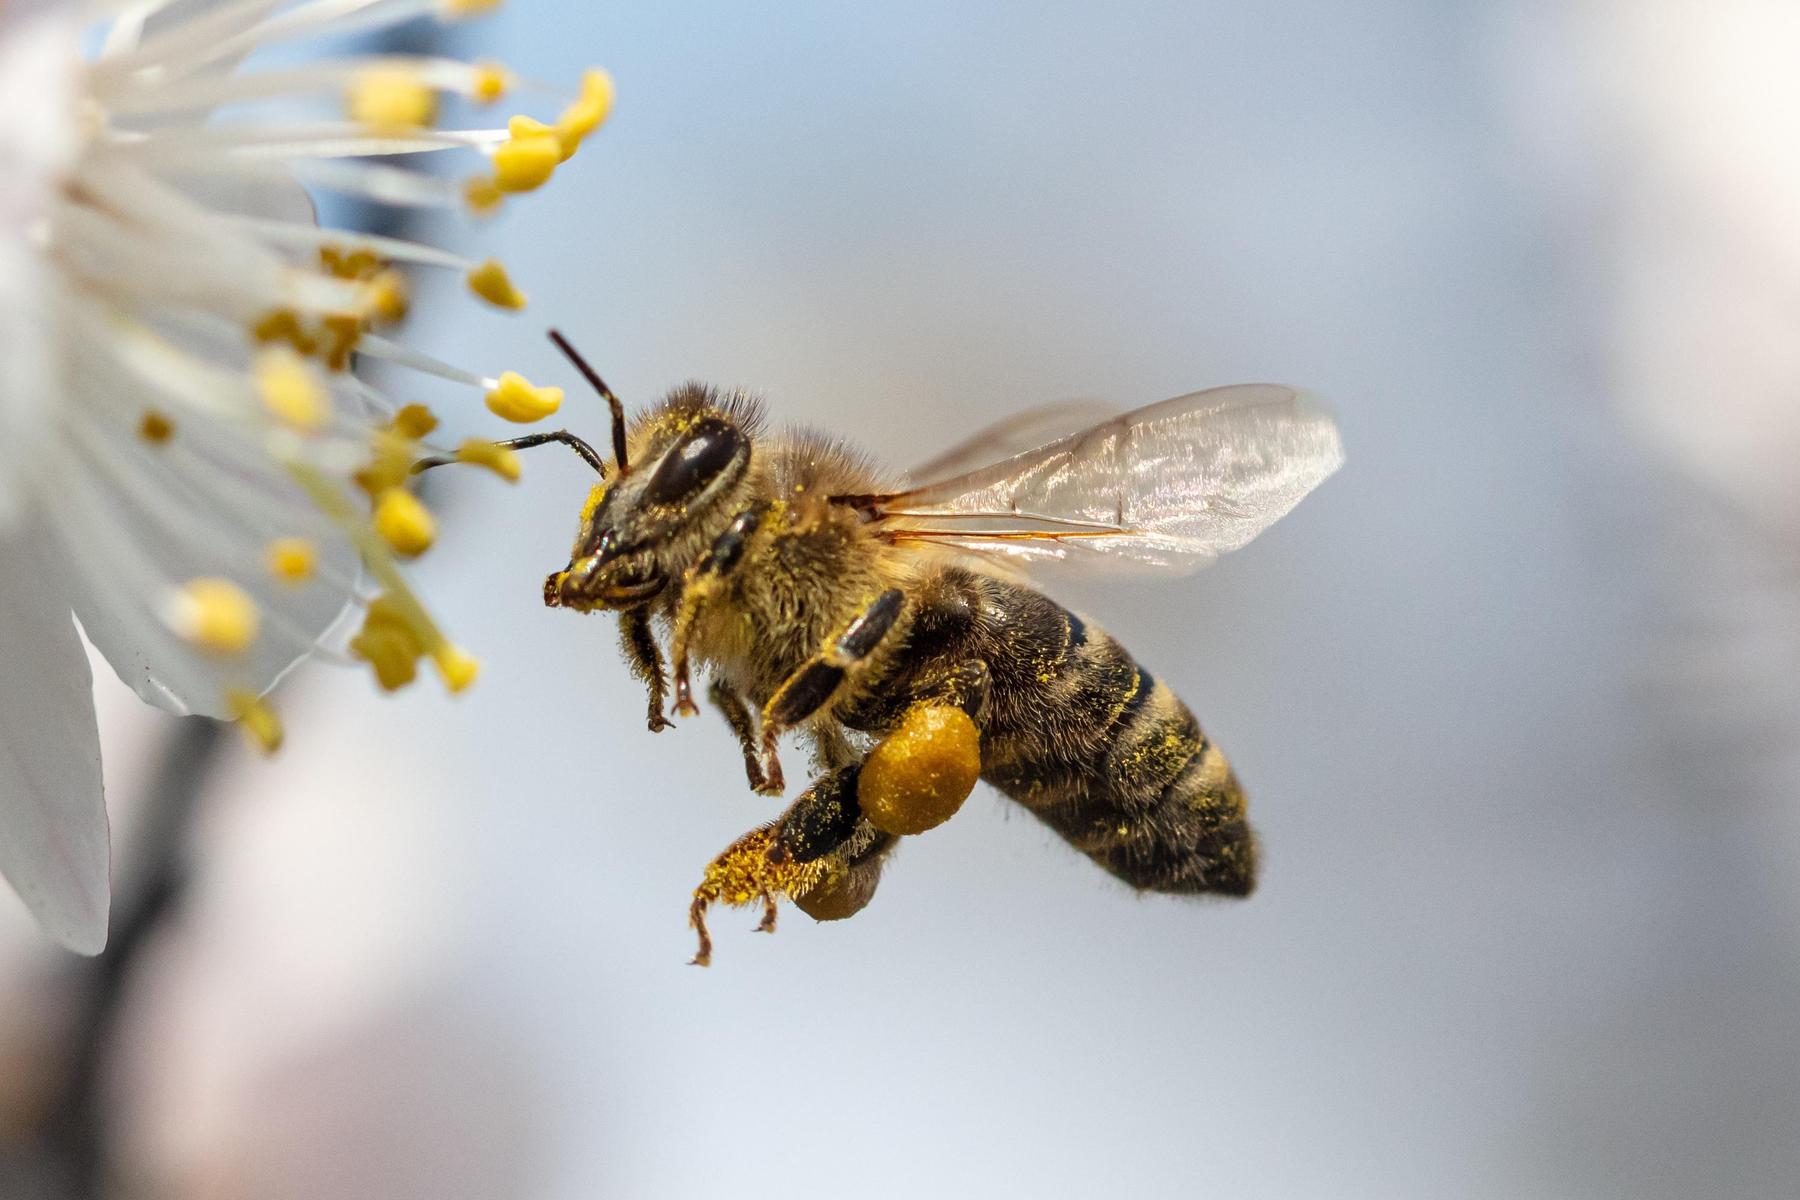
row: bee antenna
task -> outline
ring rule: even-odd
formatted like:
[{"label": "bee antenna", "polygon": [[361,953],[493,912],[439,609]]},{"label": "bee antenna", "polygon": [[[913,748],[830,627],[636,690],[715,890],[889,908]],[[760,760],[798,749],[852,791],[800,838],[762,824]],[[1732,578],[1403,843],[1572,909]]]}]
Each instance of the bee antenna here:
[{"label": "bee antenna", "polygon": [[558,330],[550,329],[547,334],[551,340],[609,405],[612,418],[612,438],[615,457],[621,475],[628,472],[625,417],[622,403],[598,374],[564,337]]}]

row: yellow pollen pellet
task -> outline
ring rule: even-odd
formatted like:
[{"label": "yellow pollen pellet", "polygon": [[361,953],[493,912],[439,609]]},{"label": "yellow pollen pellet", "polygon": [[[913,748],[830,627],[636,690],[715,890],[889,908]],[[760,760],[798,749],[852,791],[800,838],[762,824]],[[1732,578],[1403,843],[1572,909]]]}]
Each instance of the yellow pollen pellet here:
[{"label": "yellow pollen pellet", "polygon": [[174,606],[173,624],[187,640],[208,651],[228,655],[240,654],[254,642],[259,628],[259,614],[255,603],[243,589],[229,580],[209,577],[191,580],[180,590]]},{"label": "yellow pollen pellet", "polygon": [[516,288],[502,264],[496,259],[490,258],[468,273],[467,280],[469,287],[475,294],[489,303],[504,309],[518,310],[526,306],[526,296]]},{"label": "yellow pollen pellet", "polygon": [[268,755],[280,749],[284,735],[280,720],[271,707],[253,692],[243,688],[233,688],[226,693],[227,704],[234,718],[255,746]]},{"label": "yellow pollen pellet", "polygon": [[346,96],[346,110],[352,119],[378,130],[402,131],[428,126],[434,121],[436,113],[436,94],[414,72],[404,67],[376,66],[362,71],[351,85]]},{"label": "yellow pollen pellet", "polygon": [[438,427],[439,421],[427,406],[417,403],[402,406],[394,415],[391,426],[394,432],[405,438],[416,440],[422,439]]},{"label": "yellow pollen pellet", "polygon": [[266,547],[266,564],[271,574],[285,583],[294,584],[304,583],[313,577],[317,561],[317,551],[313,542],[303,537],[287,537],[274,540]]},{"label": "yellow pollen pellet", "polygon": [[174,431],[174,424],[168,416],[154,409],[148,409],[143,413],[139,424],[138,433],[141,439],[149,443],[158,445],[166,443],[172,438]]},{"label": "yellow pollen pellet", "polygon": [[563,158],[561,142],[552,132],[510,138],[493,152],[494,184],[501,192],[516,193],[534,190],[547,181]]},{"label": "yellow pollen pellet", "polygon": [[294,352],[284,349],[270,349],[259,354],[254,369],[254,379],[268,410],[286,424],[304,431],[316,430],[327,424],[331,411],[329,395],[310,369]]},{"label": "yellow pollen pellet", "polygon": [[497,210],[503,201],[504,195],[493,179],[485,176],[475,176],[466,180],[463,185],[463,198],[470,210],[477,215],[487,215]]},{"label": "yellow pollen pellet", "polygon": [[495,415],[516,423],[531,423],[558,411],[563,395],[562,389],[555,387],[535,387],[519,374],[510,371],[502,373],[497,382],[497,386],[486,394],[486,405]]},{"label": "yellow pollen pellet", "polygon": [[446,642],[432,652],[432,660],[450,693],[460,693],[470,686],[479,674],[480,664],[479,660],[460,648]]},{"label": "yellow pollen pellet", "polygon": [[475,65],[475,73],[471,96],[478,104],[490,104],[502,99],[513,84],[511,73],[502,65],[494,62],[484,62]]},{"label": "yellow pollen pellet", "polygon": [[435,522],[426,506],[413,494],[400,487],[391,487],[382,493],[376,504],[373,520],[376,531],[398,555],[408,558],[415,557],[429,548],[435,537]]},{"label": "yellow pollen pellet", "polygon": [[457,457],[460,462],[486,467],[509,482],[516,482],[522,473],[518,454],[510,448],[484,439],[475,438],[462,442],[457,451]]}]

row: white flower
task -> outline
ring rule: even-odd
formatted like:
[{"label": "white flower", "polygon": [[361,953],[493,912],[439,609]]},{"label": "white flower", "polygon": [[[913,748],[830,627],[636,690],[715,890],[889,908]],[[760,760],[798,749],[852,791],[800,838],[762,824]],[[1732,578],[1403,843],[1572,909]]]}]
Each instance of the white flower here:
[{"label": "white flower", "polygon": [[[350,370],[353,354],[387,359],[477,391],[499,417],[530,421],[553,411],[561,394],[506,372],[493,379],[424,357],[373,332],[403,315],[407,288],[396,264],[461,270],[479,297],[506,309],[524,304],[502,268],[407,242],[318,229],[304,184],[398,205],[490,210],[507,194],[538,187],[607,116],[612,84],[594,71],[554,125],[515,116],[505,130],[446,131],[432,125],[441,95],[492,103],[514,83],[504,68],[434,58],[362,57],[245,73],[237,64],[260,46],[371,28],[435,11],[427,0],[139,0],[109,25],[92,59],[81,53],[88,31],[74,6],[0,4],[0,870],[51,936],[87,954],[104,946],[108,901],[108,840],[88,665],[70,613],[127,684],[150,702],[175,712],[236,719],[271,750],[281,729],[261,696],[356,605],[367,609],[347,652],[370,663],[383,687],[400,687],[428,657],[453,691],[473,680],[476,662],[444,638],[405,585],[394,562],[430,545],[431,517],[403,485],[436,420],[418,404],[399,410]],[[460,181],[394,164],[436,150],[475,156],[482,169]],[[275,119],[258,108],[315,96],[343,106],[324,120]],[[517,461],[487,441],[449,450],[515,479]],[[481,0],[437,0],[446,18],[490,7]],[[359,591],[364,569],[381,588],[373,598]]]}]

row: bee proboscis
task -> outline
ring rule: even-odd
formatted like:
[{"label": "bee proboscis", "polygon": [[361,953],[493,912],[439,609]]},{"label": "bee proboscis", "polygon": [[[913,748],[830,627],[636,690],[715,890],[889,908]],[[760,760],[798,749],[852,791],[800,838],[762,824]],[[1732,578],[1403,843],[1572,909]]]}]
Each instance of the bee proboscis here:
[{"label": "bee proboscis", "polygon": [[[649,728],[664,729],[670,688],[679,713],[697,712],[691,683],[696,664],[709,673],[708,695],[737,737],[751,788],[777,796],[785,790],[777,743],[790,730],[810,739],[819,774],[780,818],[738,839],[708,867],[689,910],[701,965],[711,958],[705,915],[710,904],[760,905],[769,931],[783,896],[820,920],[851,916],[869,902],[893,845],[949,818],[981,778],[1020,804],[1111,874],[1141,891],[1246,896],[1256,884],[1257,846],[1236,774],[1183,703],[1095,624],[1049,599],[1026,574],[1041,567],[1185,574],[1250,541],[1341,465],[1340,439],[1330,414],[1291,387],[1258,383],[1205,390],[1095,422],[1091,406],[1052,406],[1001,422],[902,480],[892,480],[841,441],[809,432],[765,433],[759,402],[746,394],[687,383],[628,423],[619,399],[557,333],[551,336],[612,407],[612,462],[567,431],[530,435],[503,445],[567,444],[597,471],[569,563],[544,582],[549,606],[619,614],[624,655],[649,690]],[[1081,415],[1087,426],[1057,438]]]}]

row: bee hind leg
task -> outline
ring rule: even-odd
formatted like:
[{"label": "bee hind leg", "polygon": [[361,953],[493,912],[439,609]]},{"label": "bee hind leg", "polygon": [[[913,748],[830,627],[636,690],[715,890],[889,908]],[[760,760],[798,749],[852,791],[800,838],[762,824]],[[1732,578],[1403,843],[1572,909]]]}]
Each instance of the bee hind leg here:
[{"label": "bee hind leg", "polygon": [[815,885],[827,873],[824,863],[800,862],[777,846],[777,825],[767,825],[743,835],[707,866],[700,886],[694,892],[689,912],[689,922],[699,941],[693,965],[709,966],[712,946],[706,922],[706,913],[713,904],[744,908],[760,903],[763,913],[758,931],[774,932],[776,907],[779,897],[801,895]]}]

